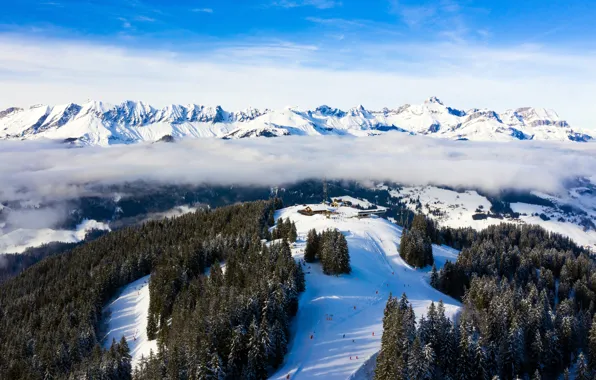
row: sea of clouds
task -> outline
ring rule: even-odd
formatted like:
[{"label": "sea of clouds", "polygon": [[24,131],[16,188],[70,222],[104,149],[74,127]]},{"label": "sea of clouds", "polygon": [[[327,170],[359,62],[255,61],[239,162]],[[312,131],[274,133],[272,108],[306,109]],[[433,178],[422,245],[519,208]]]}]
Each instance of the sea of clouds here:
[{"label": "sea of clouds", "polygon": [[[513,189],[525,191],[536,190],[553,194],[563,192],[566,185],[579,177],[596,178],[596,143],[555,143],[527,141],[502,143],[488,142],[454,141],[409,135],[397,132],[366,138],[327,136],[244,139],[240,140],[196,139],[181,140],[176,143],[147,143],[120,146],[73,148],[67,145],[50,141],[0,141],[0,202],[19,202],[24,205],[59,203],[89,195],[101,195],[101,187],[139,181],[151,184],[266,186],[281,186],[306,179],[321,178],[358,181],[364,183],[391,182],[410,185],[434,185],[479,189],[489,193]],[[65,210],[33,209],[25,213],[11,213],[12,225],[38,228],[55,224]]]}]

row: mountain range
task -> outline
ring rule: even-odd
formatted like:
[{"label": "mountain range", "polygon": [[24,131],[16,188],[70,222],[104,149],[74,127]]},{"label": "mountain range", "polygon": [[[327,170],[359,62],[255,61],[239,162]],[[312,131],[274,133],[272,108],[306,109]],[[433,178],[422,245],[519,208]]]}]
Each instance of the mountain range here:
[{"label": "mountain range", "polygon": [[53,106],[35,105],[27,109],[12,107],[0,112],[0,139],[29,139],[44,138],[61,140],[79,145],[99,145],[128,144],[143,141],[188,137],[201,138],[225,138],[272,137],[292,135],[341,135],[364,136],[376,135],[394,131],[457,140],[496,141],[531,140],[545,140],[585,142],[596,138],[596,133],[574,129],[553,110],[541,108],[526,107],[508,110],[500,113],[487,109],[460,110],[447,106],[436,97],[431,97],[421,104],[413,105],[407,104],[397,108],[385,108],[377,111],[369,110],[360,105],[346,111],[324,105],[312,110],[304,110],[290,107],[277,110],[249,108],[239,112],[227,112],[219,106],[211,107],[200,105],[170,105],[160,109],[142,102],[126,101],[118,105],[110,105],[103,102],[93,101],[80,105],[73,103]]}]

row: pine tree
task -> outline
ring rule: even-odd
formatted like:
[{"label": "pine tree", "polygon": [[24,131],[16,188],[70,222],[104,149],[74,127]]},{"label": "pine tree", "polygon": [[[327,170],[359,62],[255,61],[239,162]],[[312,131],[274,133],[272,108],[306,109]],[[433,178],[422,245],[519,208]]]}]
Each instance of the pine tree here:
[{"label": "pine tree", "polygon": [[457,373],[456,375],[458,379],[464,380],[471,379],[470,374],[472,373],[474,364],[472,358],[470,351],[470,337],[468,332],[465,326],[465,320],[462,320],[460,323],[459,352],[459,359],[457,362]]},{"label": "pine tree", "polygon": [[422,348],[421,343],[418,337],[416,337],[412,345],[411,349],[409,353],[408,364],[408,379],[425,379],[424,374],[424,368],[426,367],[424,354]]},{"label": "pine tree", "polygon": [[119,379],[130,379],[132,370],[130,350],[127,342],[125,337],[123,335],[118,345],[118,354],[120,358],[119,369]]},{"label": "pine tree", "polygon": [[431,380],[435,378],[435,374],[436,370],[435,367],[436,363],[435,352],[430,344],[426,344],[423,348],[424,364],[422,371],[422,375],[423,375],[422,379],[427,380]]},{"label": "pine tree", "polygon": [[542,380],[542,377],[538,369],[536,369],[532,378],[532,380]]},{"label": "pine tree", "polygon": [[311,263],[315,261],[317,257],[319,250],[319,236],[315,229],[311,229],[308,233],[306,242],[306,246],[304,252],[304,258],[305,262]]},{"label": "pine tree", "polygon": [[260,344],[263,350],[264,358],[266,362],[272,362],[274,355],[274,346],[275,342],[272,341],[271,336],[273,332],[267,315],[265,310],[261,318],[261,322],[259,328],[259,338]]},{"label": "pine tree", "polygon": [[508,375],[515,376],[521,371],[524,358],[524,348],[525,346],[523,332],[516,322],[514,322],[511,327],[508,335],[507,348],[507,356],[506,360],[508,367]]},{"label": "pine tree", "polygon": [[592,321],[592,325],[589,333],[588,348],[588,359],[589,367],[592,371],[596,371],[596,314]]},{"label": "pine tree", "polygon": [[155,315],[153,313],[149,312],[147,317],[148,321],[147,326],[147,336],[149,340],[153,340],[156,339],[157,335],[158,328],[157,325],[157,319]]},{"label": "pine tree", "polygon": [[588,380],[592,379],[589,368],[588,369],[588,364],[583,353],[580,353],[578,357],[577,366],[577,372],[576,379],[579,380]]},{"label": "pine tree", "polygon": [[273,347],[272,355],[271,364],[274,368],[278,367],[283,361],[285,355],[287,351],[287,337],[283,327],[279,320],[276,320],[273,326],[271,335],[271,339]]},{"label": "pine tree", "polygon": [[534,367],[539,367],[542,362],[543,351],[542,338],[539,329],[536,329],[536,332],[530,347],[530,358]]},{"label": "pine tree", "polygon": [[223,364],[221,358],[217,353],[218,352],[213,352],[211,360],[209,364],[209,370],[210,374],[209,378],[215,380],[224,380],[227,378],[225,372],[223,368]]},{"label": "pine tree", "polygon": [[377,364],[375,370],[375,380],[386,380],[397,379],[400,373],[398,362],[401,357],[401,353],[398,344],[401,335],[403,335],[403,327],[401,322],[396,298],[390,294],[384,311],[383,324],[383,333],[381,341],[381,349],[377,357]]},{"label": "pine tree", "polygon": [[244,337],[244,332],[241,326],[237,326],[232,332],[232,337],[231,341],[230,352],[228,356],[226,372],[231,379],[239,378],[242,376],[244,363],[244,358],[246,354],[245,350]]},{"label": "pine tree", "polygon": [[244,374],[245,378],[249,380],[259,380],[266,379],[267,374],[265,365],[266,361],[266,358],[262,341],[262,335],[256,323],[254,317],[249,328],[250,334],[248,345],[248,360]]},{"label": "pine tree", "polygon": [[297,231],[295,223],[291,222],[290,227],[288,234],[288,240],[291,242],[296,242],[297,238]]},{"label": "pine tree", "polygon": [[430,277],[430,284],[433,288],[438,289],[439,289],[439,278],[437,270],[435,265],[433,264]]},{"label": "pine tree", "polygon": [[490,376],[490,373],[488,369],[486,352],[482,346],[478,341],[474,346],[475,356],[475,367],[476,379],[483,380],[488,380]]},{"label": "pine tree", "polygon": [[350,258],[349,254],[347,241],[344,235],[339,232],[338,233],[337,245],[338,265],[338,272],[347,274],[351,273]]}]

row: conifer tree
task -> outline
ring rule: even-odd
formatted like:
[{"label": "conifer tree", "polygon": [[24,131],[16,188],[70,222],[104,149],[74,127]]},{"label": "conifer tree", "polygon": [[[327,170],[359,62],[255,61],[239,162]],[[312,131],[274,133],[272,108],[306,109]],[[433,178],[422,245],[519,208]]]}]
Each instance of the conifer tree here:
[{"label": "conifer tree", "polygon": [[336,249],[337,259],[338,264],[337,265],[337,273],[343,273],[347,274],[351,273],[350,258],[349,254],[347,241],[344,235],[338,232],[337,245]]},{"label": "conifer tree", "polygon": [[291,242],[296,242],[297,238],[297,231],[295,223],[291,222],[288,234],[288,240]]},{"label": "conifer tree", "polygon": [[398,309],[397,299],[390,294],[384,310],[383,325],[383,333],[381,341],[381,349],[377,357],[377,364],[375,370],[375,380],[382,380],[397,379],[400,374],[400,370],[398,367],[398,362],[401,356],[400,348],[398,344],[401,335],[403,335],[403,330]]},{"label": "conifer tree", "polygon": [[150,312],[147,317],[148,321],[147,326],[147,336],[149,340],[153,340],[156,339],[158,327],[157,329],[157,318],[154,314]]},{"label": "conifer tree", "polygon": [[255,321],[254,317],[249,328],[250,332],[248,347],[248,359],[244,375],[246,379],[255,380],[260,380],[265,379],[267,375],[265,366],[266,358],[262,341],[262,335]]},{"label": "conifer tree", "polygon": [[425,363],[425,359],[420,340],[417,336],[414,340],[408,356],[408,379],[425,379],[424,374]]},{"label": "conifer tree", "polygon": [[588,350],[588,359],[589,367],[592,371],[596,371],[596,314],[592,321],[592,325],[589,333]]},{"label": "conifer tree", "polygon": [[232,332],[232,336],[230,350],[227,361],[227,365],[226,372],[230,378],[241,378],[243,371],[245,352],[244,332],[241,326],[237,326]]},{"label": "conifer tree", "polygon": [[583,353],[580,353],[578,357],[577,366],[577,372],[576,379],[579,380],[588,380],[592,379],[590,371],[588,367],[588,364]]},{"label": "conifer tree", "polygon": [[213,352],[209,367],[210,374],[209,378],[215,380],[225,380],[227,377],[223,365],[221,358],[216,352]]},{"label": "conifer tree", "polygon": [[308,233],[306,242],[306,246],[304,252],[304,258],[305,262],[311,263],[315,261],[320,248],[319,245],[319,236],[315,229],[311,229]]},{"label": "conifer tree", "polygon": [[433,264],[430,277],[430,284],[433,288],[438,289],[439,289],[439,278],[437,270],[435,265]]}]

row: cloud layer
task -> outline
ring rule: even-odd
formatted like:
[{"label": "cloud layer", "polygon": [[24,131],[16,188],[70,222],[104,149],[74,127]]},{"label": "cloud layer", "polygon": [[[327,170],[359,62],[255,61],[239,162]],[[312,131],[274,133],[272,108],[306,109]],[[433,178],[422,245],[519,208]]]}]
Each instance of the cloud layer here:
[{"label": "cloud layer", "polygon": [[173,144],[160,143],[102,148],[69,149],[62,145],[46,142],[0,142],[0,201],[18,200],[32,202],[63,201],[94,192],[98,185],[120,184],[140,180],[154,183],[273,186],[286,184],[310,178],[322,178],[367,181],[388,181],[413,185],[435,184],[455,187],[476,188],[494,192],[505,189],[538,190],[553,193],[562,191],[566,182],[577,177],[588,177],[596,175],[596,144],[542,143],[532,142],[486,143],[442,140],[396,133],[390,133],[381,136],[364,138],[326,137],[294,137],[229,140],[208,139],[186,140]]}]

